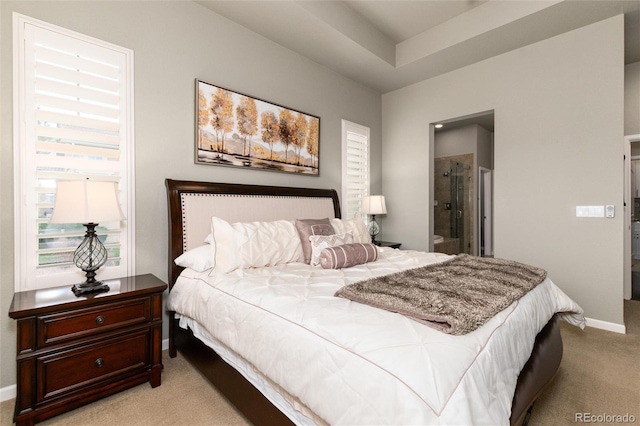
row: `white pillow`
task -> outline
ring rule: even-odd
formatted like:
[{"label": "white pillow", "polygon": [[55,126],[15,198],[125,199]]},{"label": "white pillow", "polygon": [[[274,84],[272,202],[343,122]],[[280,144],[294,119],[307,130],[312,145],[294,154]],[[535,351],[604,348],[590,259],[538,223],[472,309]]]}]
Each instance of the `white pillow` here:
[{"label": "white pillow", "polygon": [[287,263],[304,261],[301,242],[293,221],[281,220],[270,222],[240,222],[232,224],[220,218],[212,217],[212,253],[215,253],[214,272],[226,273],[234,270],[255,267],[272,266]]},{"label": "white pillow", "polygon": [[316,266],[320,265],[320,256],[323,249],[353,243],[353,235],[350,233],[345,233],[343,234],[337,234],[325,236],[323,235],[313,235],[309,236],[312,251],[310,263],[312,266]]},{"label": "white pillow", "polygon": [[198,272],[203,272],[213,267],[213,259],[211,255],[211,250],[208,244],[206,244],[185,252],[174,260],[175,264],[182,267],[192,269]]},{"label": "white pillow", "polygon": [[350,232],[353,236],[353,243],[371,243],[371,237],[369,233],[365,224],[364,219],[355,219],[345,220],[333,218],[330,222],[334,229],[337,234],[341,234]]}]

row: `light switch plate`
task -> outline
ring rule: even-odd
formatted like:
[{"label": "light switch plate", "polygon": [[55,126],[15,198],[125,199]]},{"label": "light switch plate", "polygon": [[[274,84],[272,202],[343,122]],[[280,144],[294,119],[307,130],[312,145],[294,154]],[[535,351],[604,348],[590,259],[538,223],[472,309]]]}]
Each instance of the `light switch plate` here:
[{"label": "light switch plate", "polygon": [[605,206],[576,206],[576,217],[580,217],[584,218],[589,217],[605,217]]}]

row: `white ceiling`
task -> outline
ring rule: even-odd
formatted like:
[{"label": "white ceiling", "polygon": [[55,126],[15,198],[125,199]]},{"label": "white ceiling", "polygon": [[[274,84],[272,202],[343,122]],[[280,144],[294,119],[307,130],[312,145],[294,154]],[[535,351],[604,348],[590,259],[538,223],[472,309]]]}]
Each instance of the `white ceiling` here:
[{"label": "white ceiling", "polygon": [[625,12],[625,63],[640,62],[640,0],[519,0],[422,0],[404,1],[370,0],[340,1],[250,0],[246,1],[194,0],[199,4],[281,45],[379,92],[384,93],[565,32]]}]

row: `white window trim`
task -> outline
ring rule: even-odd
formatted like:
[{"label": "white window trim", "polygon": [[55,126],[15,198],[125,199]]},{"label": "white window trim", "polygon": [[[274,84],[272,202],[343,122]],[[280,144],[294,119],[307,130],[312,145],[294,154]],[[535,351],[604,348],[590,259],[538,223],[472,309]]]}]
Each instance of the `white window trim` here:
[{"label": "white window trim", "polygon": [[[13,128],[14,150],[14,277],[16,292],[36,289],[27,285],[28,270],[26,261],[27,247],[23,240],[27,232],[27,221],[24,212],[26,207],[27,199],[32,193],[27,194],[26,183],[23,178],[22,166],[27,161],[26,144],[20,143],[27,133],[23,117],[25,93],[24,49],[20,47],[24,39],[24,24],[26,23],[82,40],[87,41],[108,49],[112,49],[125,54],[127,94],[125,101],[127,106],[126,119],[129,124],[126,133],[126,137],[128,141],[126,149],[127,155],[126,166],[128,170],[126,210],[125,212],[128,247],[126,259],[127,263],[127,275],[135,275],[135,207],[134,110],[134,63],[132,50],[91,37],[14,12],[13,17]],[[109,279],[116,278],[104,274],[100,279]]]},{"label": "white window trim", "polygon": [[342,141],[342,189],[341,196],[343,207],[343,219],[353,219],[353,217],[347,217],[347,210],[346,212],[347,200],[348,180],[346,163],[347,155],[347,132],[350,131],[361,134],[366,136],[368,142],[367,161],[367,190],[365,195],[370,195],[371,190],[370,185],[371,167],[371,163],[370,159],[371,155],[370,136],[370,130],[368,127],[351,122],[343,119],[342,122],[342,129],[341,133]]}]

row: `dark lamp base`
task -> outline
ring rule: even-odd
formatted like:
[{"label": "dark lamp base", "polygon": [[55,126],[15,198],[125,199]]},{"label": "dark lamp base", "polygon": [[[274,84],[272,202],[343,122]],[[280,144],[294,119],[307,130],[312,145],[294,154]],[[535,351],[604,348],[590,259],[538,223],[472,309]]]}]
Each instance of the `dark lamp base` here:
[{"label": "dark lamp base", "polygon": [[97,281],[90,283],[86,283],[72,286],[72,290],[76,296],[80,296],[86,294],[98,292],[109,291],[109,286],[105,284],[101,281]]}]

